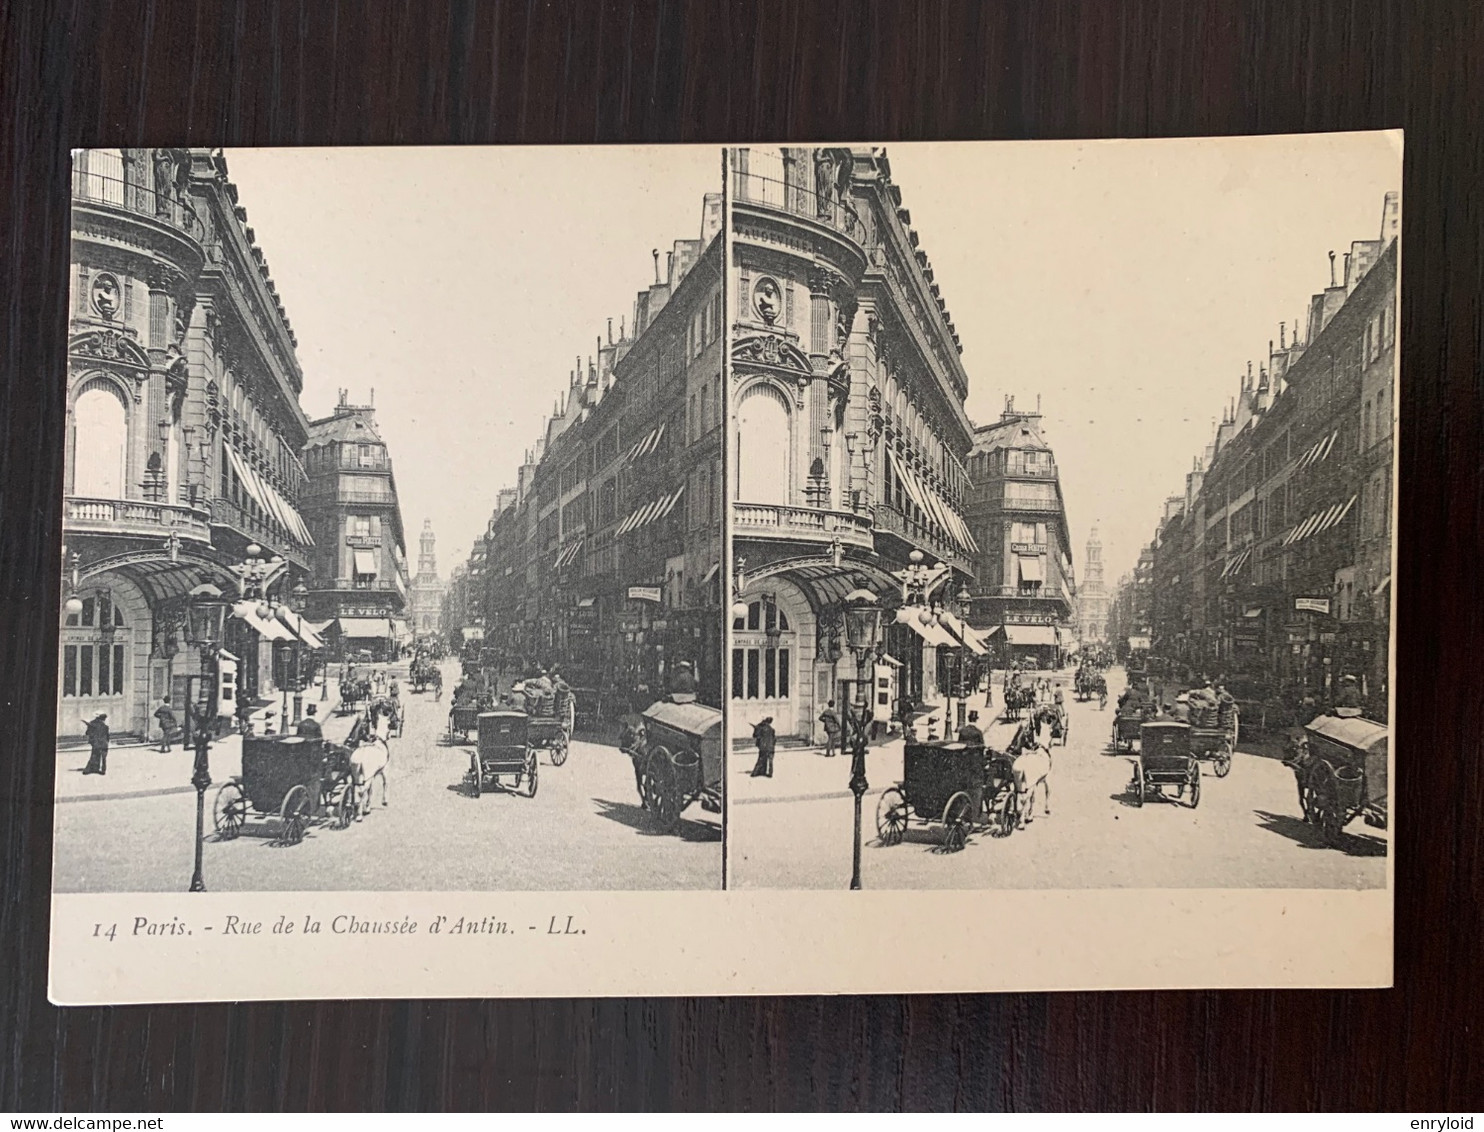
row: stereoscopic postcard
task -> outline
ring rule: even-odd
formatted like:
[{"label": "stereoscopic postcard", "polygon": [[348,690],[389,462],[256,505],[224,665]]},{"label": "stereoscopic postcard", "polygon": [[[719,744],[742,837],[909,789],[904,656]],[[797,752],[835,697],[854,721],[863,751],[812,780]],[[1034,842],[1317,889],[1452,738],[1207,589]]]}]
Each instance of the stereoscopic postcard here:
[{"label": "stereoscopic postcard", "polygon": [[51,997],[60,1004],[283,998],[877,992],[1078,988],[1390,985],[1392,942],[1390,831],[1401,135],[1395,132],[1190,140],[579,148],[91,149],[74,153],[59,637]]}]

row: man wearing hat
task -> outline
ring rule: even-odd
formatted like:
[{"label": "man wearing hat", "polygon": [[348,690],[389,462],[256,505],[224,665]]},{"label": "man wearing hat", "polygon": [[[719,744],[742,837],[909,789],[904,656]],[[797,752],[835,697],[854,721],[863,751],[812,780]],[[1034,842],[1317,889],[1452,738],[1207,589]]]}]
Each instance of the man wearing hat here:
[{"label": "man wearing hat", "polygon": [[1352,674],[1346,674],[1342,680],[1336,703],[1335,715],[1343,717],[1351,717],[1360,716],[1362,709],[1362,702],[1357,677]]},{"label": "man wearing hat", "polygon": [[967,721],[957,732],[958,741],[966,744],[983,746],[984,742],[984,735],[982,729],[978,726],[979,712],[971,709],[968,714]]},{"label": "man wearing hat", "polygon": [[106,775],[106,766],[110,734],[106,721],[107,714],[99,711],[86,725],[85,732],[90,748],[90,759],[83,771],[84,774],[93,774]]},{"label": "man wearing hat", "polygon": [[694,702],[697,688],[697,683],[691,663],[687,661],[681,661],[676,667],[670,681],[670,699],[676,703]]},{"label": "man wearing hat", "polygon": [[773,777],[773,765],[776,742],[776,733],[772,725],[772,717],[768,716],[755,725],[752,734],[758,750],[758,758],[751,773],[753,777]]}]

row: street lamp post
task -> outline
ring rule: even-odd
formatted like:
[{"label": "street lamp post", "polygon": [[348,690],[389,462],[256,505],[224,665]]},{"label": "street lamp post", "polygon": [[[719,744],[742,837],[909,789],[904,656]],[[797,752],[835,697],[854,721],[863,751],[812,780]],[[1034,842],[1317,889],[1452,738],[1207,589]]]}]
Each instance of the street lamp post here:
[{"label": "street lamp post", "polygon": [[186,710],[194,713],[193,742],[195,753],[191,783],[197,793],[193,875],[188,889],[192,892],[206,892],[203,876],[204,810],[204,793],[212,783],[209,771],[209,753],[219,679],[218,650],[223,637],[227,604],[220,589],[208,583],[202,583],[191,590],[187,614],[190,643],[199,648],[203,679],[209,681],[204,703],[186,704]]},{"label": "street lamp post", "polygon": [[850,703],[842,695],[842,704],[851,733],[851,773],[849,784],[854,800],[851,890],[859,890],[861,886],[861,829],[863,796],[868,789],[866,770],[867,731],[866,718],[869,701],[863,692],[871,683],[862,673],[868,657],[874,654],[879,639],[881,620],[881,608],[875,594],[863,589],[857,589],[845,596],[843,610],[847,643],[857,661],[856,702]]},{"label": "street lamp post", "polygon": [[[302,719],[304,682],[301,672],[301,661],[304,645],[303,640],[296,640],[293,644],[294,672],[293,677],[293,721],[296,725]],[[307,588],[301,580],[294,587],[290,594],[289,607],[301,623],[307,602],[308,592]]]}]

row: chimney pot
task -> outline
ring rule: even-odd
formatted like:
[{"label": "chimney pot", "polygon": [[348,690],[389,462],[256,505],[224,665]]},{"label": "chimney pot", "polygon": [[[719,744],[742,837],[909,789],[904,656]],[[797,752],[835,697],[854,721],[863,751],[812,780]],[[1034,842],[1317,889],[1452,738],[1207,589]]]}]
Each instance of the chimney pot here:
[{"label": "chimney pot", "polygon": [[[656,286],[660,283],[659,266],[659,249],[652,249],[652,253],[654,268],[654,282]],[[1333,258],[1333,253],[1330,254]]]},{"label": "chimney pot", "polygon": [[1286,349],[1286,322],[1280,322],[1280,349]]},{"label": "chimney pot", "polygon": [[1330,264],[1330,287],[1336,286],[1335,271],[1335,259],[1336,253],[1332,250],[1328,252]]},{"label": "chimney pot", "polygon": [[613,340],[612,333],[612,320],[610,316],[607,320],[607,340],[609,345],[612,345]]},{"label": "chimney pot", "polygon": [[673,278],[673,272],[674,252],[666,252],[666,282],[669,283]]}]

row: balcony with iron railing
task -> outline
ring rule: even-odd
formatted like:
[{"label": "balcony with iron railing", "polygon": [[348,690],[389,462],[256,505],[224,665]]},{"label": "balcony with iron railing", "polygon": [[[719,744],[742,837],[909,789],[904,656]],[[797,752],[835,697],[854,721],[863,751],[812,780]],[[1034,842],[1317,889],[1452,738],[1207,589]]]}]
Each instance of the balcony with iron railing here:
[{"label": "balcony with iron railing", "polygon": [[739,537],[764,538],[831,543],[838,538],[843,545],[870,549],[873,545],[872,522],[867,514],[782,505],[733,502],[733,531]]},{"label": "balcony with iron railing", "polygon": [[874,519],[874,531],[894,535],[914,547],[923,550],[935,558],[967,574],[972,572],[971,564],[961,548],[947,539],[937,527],[920,522],[883,503],[877,508]]},{"label": "balcony with iron railing", "polygon": [[183,233],[199,245],[205,229],[190,204],[169,193],[161,193],[144,185],[116,176],[79,170],[73,174],[72,193],[74,203],[154,221]]},{"label": "balcony with iron railing", "polygon": [[842,235],[860,248],[866,241],[865,227],[855,209],[842,197],[834,184],[822,192],[816,182],[813,162],[808,158],[786,159],[781,153],[758,149],[738,148],[733,150],[733,202],[737,208],[758,208],[784,213],[822,225]]},{"label": "balcony with iron railing", "polygon": [[65,502],[64,528],[66,532],[137,537],[167,537],[174,533],[181,538],[206,543],[211,541],[209,512],[197,507],[133,500],[119,500],[74,496],[67,496]]}]

